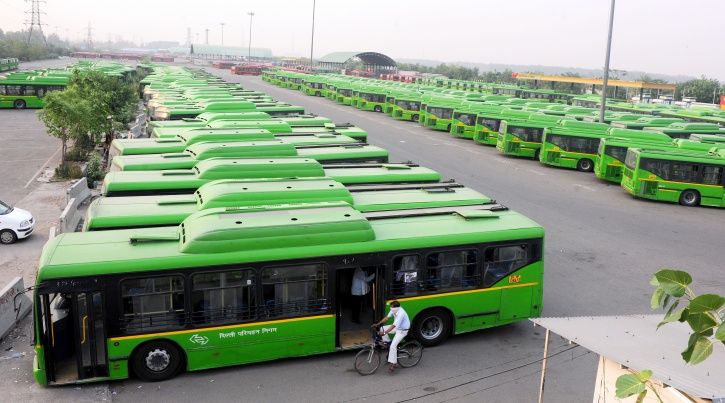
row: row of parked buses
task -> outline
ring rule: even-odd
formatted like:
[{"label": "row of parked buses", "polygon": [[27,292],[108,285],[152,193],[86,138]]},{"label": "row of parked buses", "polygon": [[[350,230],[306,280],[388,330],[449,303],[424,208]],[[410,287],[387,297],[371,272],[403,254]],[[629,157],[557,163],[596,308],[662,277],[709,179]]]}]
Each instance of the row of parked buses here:
[{"label": "row of parked buses", "polygon": [[0,72],[8,71],[17,69],[19,66],[19,60],[16,58],[0,58]]},{"label": "row of parked buses", "polygon": [[100,71],[110,76],[127,78],[136,73],[137,68],[118,63],[101,61],[80,61],[76,64],[60,69],[24,70],[9,73],[0,77],[0,108],[8,108],[19,109],[43,107],[45,95],[53,91],[61,91],[66,88],[74,71],[79,70],[93,70]]},{"label": "row of parked buses", "polygon": [[[103,181],[102,196],[91,203],[81,232],[63,234],[47,242],[40,260],[34,297],[35,355],[34,372],[38,384],[53,385],[135,377],[153,381],[167,379],[182,372],[358,348],[369,340],[369,324],[386,313],[391,300],[400,301],[412,319],[410,334],[427,346],[439,344],[452,335],[509,324],[542,314],[544,263],[544,229],[535,222],[486,196],[455,181],[444,181],[438,172],[410,162],[389,162],[387,150],[366,144],[367,134],[363,129],[306,113],[302,108],[273,100],[265,94],[222,81],[201,71],[169,66],[157,68],[141,82],[151,121],[148,125],[149,138],[113,140],[110,171]],[[355,273],[364,275],[370,286],[362,306],[350,293]]]},{"label": "row of parked buses", "polygon": [[574,105],[568,105],[552,92],[547,100],[542,91],[509,87],[489,85],[490,93],[447,89],[439,86],[354,78],[338,75],[314,75],[268,70],[262,75],[264,80],[281,87],[299,90],[309,95],[325,97],[340,104],[353,106],[358,109],[384,113],[395,119],[417,122],[425,127],[450,133],[454,137],[467,138],[478,144],[495,147],[507,156],[532,158],[546,165],[595,173],[602,180],[620,184],[623,189],[636,197],[678,203],[688,206],[706,205],[725,208],[725,130],[721,124],[725,122],[725,113],[714,110],[685,109],[667,105],[629,104],[613,101],[600,124],[598,102],[594,97],[582,96],[570,99]]}]

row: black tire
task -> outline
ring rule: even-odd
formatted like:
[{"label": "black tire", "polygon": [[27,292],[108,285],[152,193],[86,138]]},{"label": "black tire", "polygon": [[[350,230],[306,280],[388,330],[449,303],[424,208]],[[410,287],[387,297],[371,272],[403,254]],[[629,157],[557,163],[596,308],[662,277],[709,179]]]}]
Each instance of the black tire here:
[{"label": "black tire", "polygon": [[15,232],[11,230],[5,229],[7,230],[0,231],[0,243],[3,244],[11,244],[17,241],[17,236]]},{"label": "black tire", "polygon": [[413,114],[415,115],[412,115],[411,119],[412,121],[417,123],[419,120],[419,115],[417,114]]},{"label": "black tire", "polygon": [[378,105],[377,104],[374,108],[374,111],[380,113],[378,112],[382,112],[382,107]]},{"label": "black tire", "polygon": [[184,362],[184,357],[181,351],[175,344],[165,340],[159,340],[146,343],[137,348],[133,353],[131,362],[133,373],[142,380],[152,382],[163,381],[171,378],[178,374],[181,369]]},{"label": "black tire", "polygon": [[424,347],[434,346],[439,344],[446,340],[450,334],[452,329],[450,316],[446,311],[439,309],[428,310],[423,312],[416,317],[414,325],[414,336]]},{"label": "black tire", "polygon": [[533,159],[539,161],[540,159],[540,150],[538,149],[536,150],[535,150],[534,154]]},{"label": "black tire", "polygon": [[689,189],[681,192],[679,200],[679,204],[685,206],[690,207],[694,207],[700,205],[701,196],[699,192],[695,190]]},{"label": "black tire", "polygon": [[321,94],[318,90],[315,94],[315,96],[320,97],[321,95]]},{"label": "black tire", "polygon": [[422,358],[423,351],[423,347],[421,343],[416,340],[412,340],[406,342],[398,348],[398,364],[402,367],[407,368],[412,367],[418,364]]},{"label": "black tire", "polygon": [[380,364],[381,360],[381,352],[377,349],[372,349],[372,356],[370,347],[366,347],[361,350],[356,354],[354,363],[354,367],[357,372],[361,375],[365,376],[374,373],[378,368]]},{"label": "black tire", "polygon": [[19,99],[20,100],[15,100],[13,104],[14,109],[24,109],[26,108],[26,104],[25,100]]},{"label": "black tire", "polygon": [[593,172],[594,166],[594,164],[591,159],[583,158],[577,162],[577,170],[584,172]]},{"label": "black tire", "polygon": [[448,124],[447,127],[446,131],[450,133],[451,129],[451,124]]}]

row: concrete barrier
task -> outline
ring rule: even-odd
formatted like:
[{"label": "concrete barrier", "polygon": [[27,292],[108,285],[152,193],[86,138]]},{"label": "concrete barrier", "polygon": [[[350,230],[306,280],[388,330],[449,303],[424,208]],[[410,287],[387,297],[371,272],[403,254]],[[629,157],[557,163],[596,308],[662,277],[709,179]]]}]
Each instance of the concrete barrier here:
[{"label": "concrete barrier", "polygon": [[69,187],[66,193],[66,202],[69,203],[72,198],[79,199],[81,203],[91,196],[91,192],[88,186],[87,178],[84,177],[75,182],[72,186]]},{"label": "concrete barrier", "polygon": [[24,283],[22,277],[16,277],[5,287],[0,292],[0,339],[3,339],[17,324],[24,317],[30,312],[32,305],[31,300],[27,294],[23,293],[25,289]]}]

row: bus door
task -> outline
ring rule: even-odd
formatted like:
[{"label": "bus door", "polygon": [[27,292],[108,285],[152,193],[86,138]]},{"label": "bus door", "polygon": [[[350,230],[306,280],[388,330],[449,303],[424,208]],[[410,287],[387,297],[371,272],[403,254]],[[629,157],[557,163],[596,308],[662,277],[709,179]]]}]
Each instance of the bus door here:
[{"label": "bus door", "polygon": [[106,346],[106,332],[104,320],[104,293],[100,291],[90,291],[88,292],[60,292],[41,295],[41,300],[43,316],[43,333],[48,381],[56,384],[71,383],[81,380],[108,376],[108,368]]},{"label": "bus door", "polygon": [[340,348],[350,348],[370,343],[370,325],[381,318],[385,310],[383,294],[385,274],[384,266],[359,266],[340,269],[336,271],[336,303],[338,338]]}]

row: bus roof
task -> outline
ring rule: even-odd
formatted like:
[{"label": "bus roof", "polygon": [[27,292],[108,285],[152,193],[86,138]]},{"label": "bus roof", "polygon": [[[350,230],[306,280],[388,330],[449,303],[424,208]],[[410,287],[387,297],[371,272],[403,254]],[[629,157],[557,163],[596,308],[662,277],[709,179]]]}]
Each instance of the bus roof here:
[{"label": "bus roof", "polygon": [[707,163],[721,165],[725,165],[725,158],[721,155],[717,153],[707,153],[689,150],[677,149],[657,150],[659,149],[637,148],[632,148],[631,150],[640,155],[640,157],[645,158],[663,159],[677,161]]},{"label": "bus roof", "polygon": [[306,206],[275,206],[229,209],[211,209],[198,212],[189,217],[177,228],[151,228],[84,233],[65,233],[48,242],[44,247],[39,266],[37,282],[58,278],[156,271],[187,267],[205,267],[221,265],[379,252],[543,237],[543,228],[533,221],[518,213],[503,208],[498,211],[491,206],[459,207],[362,214],[345,203],[322,203]]}]

